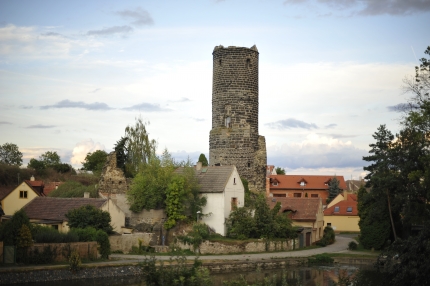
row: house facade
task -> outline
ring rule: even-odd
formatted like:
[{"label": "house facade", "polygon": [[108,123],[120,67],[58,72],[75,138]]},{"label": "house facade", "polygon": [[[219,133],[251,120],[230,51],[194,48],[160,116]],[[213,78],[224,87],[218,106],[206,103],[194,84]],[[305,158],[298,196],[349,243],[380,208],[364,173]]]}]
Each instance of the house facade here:
[{"label": "house facade", "polygon": [[321,198],[324,205],[328,196],[328,190],[330,182],[333,177],[336,177],[339,182],[339,187],[342,191],[346,189],[346,185],[343,176],[332,176],[312,175],[270,175],[266,180],[266,195],[275,197],[300,198]]},{"label": "house facade", "polygon": [[[207,204],[202,210],[201,222],[203,222],[215,230],[215,232],[224,236],[226,235],[226,227],[225,222],[234,208],[244,206],[244,188],[238,172],[235,166],[207,166],[203,167],[199,161],[195,168],[196,177],[200,186],[200,195],[207,197]],[[177,170],[177,172],[181,172],[181,170]]]},{"label": "house facade", "polygon": [[23,208],[32,223],[46,225],[50,225],[62,232],[68,232],[69,230],[68,220],[65,215],[71,210],[87,205],[91,205],[110,214],[111,218],[111,225],[114,231],[120,234],[125,224],[125,213],[109,199],[81,198],[68,198],[46,197],[38,197],[33,200]]},{"label": "house facade", "polygon": [[265,199],[271,209],[275,207],[278,202],[281,204],[280,212],[287,213],[289,217],[292,221],[292,225],[302,228],[304,236],[302,239],[304,240],[303,246],[308,246],[320,240],[323,236],[324,222],[324,218],[322,200],[321,198],[307,198],[269,197]]},{"label": "house facade", "polygon": [[327,226],[331,226],[335,232],[359,232],[360,230],[358,223],[359,223],[359,219],[357,207],[357,196],[348,192],[344,191],[343,193],[338,195],[327,207],[324,211],[324,219]]},{"label": "house facade", "polygon": [[32,187],[32,183],[37,185],[41,185],[42,181],[35,181],[32,176],[32,180],[27,180],[23,182],[16,187],[3,187],[3,189],[0,193],[3,193],[1,200],[1,206],[6,216],[7,215],[13,215],[17,211],[24,207],[27,204],[33,200],[38,197],[44,196],[43,192],[37,191],[44,188],[36,188]]}]

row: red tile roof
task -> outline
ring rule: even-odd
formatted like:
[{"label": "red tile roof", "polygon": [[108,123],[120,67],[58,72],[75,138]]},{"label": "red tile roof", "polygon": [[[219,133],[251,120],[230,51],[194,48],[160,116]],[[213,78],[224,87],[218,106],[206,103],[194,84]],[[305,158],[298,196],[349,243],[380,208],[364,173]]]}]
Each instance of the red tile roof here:
[{"label": "red tile roof", "polygon": [[281,207],[280,212],[286,212],[290,210],[291,214],[290,218],[293,220],[310,221],[316,221],[316,216],[322,203],[320,198],[293,198],[275,197],[270,198],[265,199],[271,209],[279,202],[281,203]]},{"label": "red tile roof", "polygon": [[[270,190],[286,190],[290,189],[295,190],[328,190],[328,184],[334,176],[310,175],[271,175],[270,178],[272,182],[277,180],[277,185],[270,184]],[[339,186],[342,190],[346,189],[346,184],[343,176],[335,176],[339,181]],[[302,181],[306,183],[305,186],[301,186],[300,183]]]},{"label": "red tile roof", "polygon": [[[352,199],[350,201],[349,199],[341,201],[336,204],[325,210],[324,211],[324,215],[327,216],[357,216],[358,214],[357,205],[357,201]],[[352,211],[351,212],[347,212],[347,207],[352,207]],[[334,211],[336,207],[338,207],[338,211]],[[347,198],[348,198],[352,195],[348,195]]]},{"label": "red tile roof", "polygon": [[46,184],[45,185],[44,189],[44,193],[47,197],[48,196],[50,192],[51,192],[57,188],[57,186],[59,186],[65,182],[51,182]]},{"label": "red tile roof", "polygon": [[96,208],[100,208],[103,204],[107,202],[107,199],[81,198],[65,198],[43,197],[37,197],[23,207],[27,215],[31,219],[43,219],[48,220],[67,221],[65,214],[69,211],[80,207],[86,205],[92,205],[96,207]]},{"label": "red tile roof", "polygon": [[33,187],[40,187],[44,186],[44,185],[43,181],[37,181],[25,180],[26,183]]}]

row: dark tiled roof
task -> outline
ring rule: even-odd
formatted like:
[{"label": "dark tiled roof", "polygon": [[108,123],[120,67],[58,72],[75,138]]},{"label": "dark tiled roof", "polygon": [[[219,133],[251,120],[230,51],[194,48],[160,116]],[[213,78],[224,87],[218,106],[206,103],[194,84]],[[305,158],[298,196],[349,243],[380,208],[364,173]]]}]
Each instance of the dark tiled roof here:
[{"label": "dark tiled roof", "polygon": [[2,200],[13,191],[16,187],[17,186],[1,186],[0,189],[0,200]]},{"label": "dark tiled roof", "polygon": [[[324,215],[327,216],[357,216],[358,214],[357,206],[357,202],[358,201],[350,199],[352,200],[347,199],[349,200],[344,200],[339,202],[331,207],[324,210]],[[352,207],[352,212],[347,212],[347,207]],[[335,207],[339,207],[339,211],[335,213]],[[349,198],[351,195],[346,196]]]},{"label": "dark tiled roof", "polygon": [[281,202],[281,207],[280,212],[288,211],[292,212],[290,218],[293,220],[312,221],[316,221],[316,216],[319,210],[321,202],[321,198],[292,198],[276,197],[271,198],[267,198],[266,200],[269,205],[271,209],[275,206],[277,202]]},{"label": "dark tiled roof", "polygon": [[29,203],[23,208],[27,215],[31,219],[59,220],[67,221],[65,214],[69,211],[80,207],[86,205],[92,205],[99,209],[108,199],[81,198],[65,198],[43,197],[37,197]]},{"label": "dark tiled roof", "polygon": [[[297,189],[304,190],[328,190],[328,183],[334,176],[310,175],[271,175],[270,178],[272,180],[276,179],[278,182],[277,186],[270,184],[270,190],[279,190],[288,189],[299,190]],[[335,176],[339,180],[339,186],[342,190],[346,190],[346,184],[343,176]],[[307,184],[305,186],[301,186],[299,182],[303,181]]]},{"label": "dark tiled roof", "polygon": [[[38,185],[34,186],[33,185],[29,183],[32,182],[36,182],[34,181],[25,180],[24,183],[25,183],[39,196],[45,196],[45,194],[43,192],[43,187],[37,186]],[[38,190],[41,188],[42,188],[42,192]]]},{"label": "dark tiled roof", "polygon": [[[194,170],[200,186],[200,193],[216,193],[223,192],[228,181],[235,167],[233,166],[208,166],[200,168],[202,170]],[[175,172],[179,173],[183,173],[183,168],[178,168]],[[240,180],[239,176],[236,180]]]},{"label": "dark tiled roof", "polygon": [[44,185],[43,181],[37,181],[25,180],[26,183],[33,187],[42,187]]}]

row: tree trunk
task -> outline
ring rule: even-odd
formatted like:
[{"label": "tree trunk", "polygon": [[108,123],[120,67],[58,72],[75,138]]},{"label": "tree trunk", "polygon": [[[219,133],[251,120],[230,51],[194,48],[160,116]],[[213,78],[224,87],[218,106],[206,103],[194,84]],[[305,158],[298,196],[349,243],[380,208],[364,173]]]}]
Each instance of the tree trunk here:
[{"label": "tree trunk", "polygon": [[387,195],[388,206],[390,219],[391,221],[392,228],[395,241],[397,240],[397,237],[394,225],[391,209],[390,200],[388,189],[386,189]]}]

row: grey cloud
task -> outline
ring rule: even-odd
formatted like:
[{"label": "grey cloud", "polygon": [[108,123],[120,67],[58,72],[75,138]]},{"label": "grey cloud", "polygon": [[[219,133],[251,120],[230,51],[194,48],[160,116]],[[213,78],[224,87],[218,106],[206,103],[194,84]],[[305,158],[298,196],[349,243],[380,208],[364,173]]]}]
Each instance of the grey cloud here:
[{"label": "grey cloud", "polygon": [[316,133],[319,135],[327,136],[331,137],[335,139],[346,138],[353,138],[359,136],[357,135],[346,135],[342,134],[328,133]]},{"label": "grey cloud", "polygon": [[123,26],[116,26],[100,29],[102,30],[91,30],[87,32],[87,35],[104,36],[118,34],[125,34],[130,32],[134,29],[132,27],[125,25]]},{"label": "grey cloud", "polygon": [[58,104],[42,106],[39,108],[43,109],[62,108],[82,108],[88,110],[111,110],[112,108],[107,105],[107,104],[99,102],[89,103],[85,103],[81,101],[76,101],[76,102],[68,100],[64,100],[57,103]]},{"label": "grey cloud", "polygon": [[20,108],[25,109],[32,109],[33,107],[34,106],[26,105],[21,105]]},{"label": "grey cloud", "polygon": [[330,124],[324,127],[327,129],[330,129],[335,127],[338,125],[336,124]]},{"label": "grey cloud", "polygon": [[388,111],[393,112],[401,112],[413,110],[418,108],[419,107],[411,103],[400,103],[398,104],[393,106],[389,106],[387,107]]},{"label": "grey cloud", "polygon": [[48,32],[44,33],[41,33],[42,36],[50,36],[59,37],[57,36],[63,37],[63,35],[59,33],[53,32]]},{"label": "grey cloud", "polygon": [[191,118],[194,120],[198,122],[201,122],[206,120],[202,118],[201,118]]},{"label": "grey cloud", "polygon": [[13,123],[5,121],[0,121],[0,125],[10,125]]},{"label": "grey cloud", "polygon": [[191,101],[189,98],[183,97],[181,99],[175,100],[170,100],[170,102],[187,102]]},{"label": "grey cloud", "polygon": [[95,88],[92,92],[91,90],[90,93],[95,93],[99,91],[100,90],[102,89],[98,88],[96,90]]},{"label": "grey cloud", "polygon": [[426,0],[352,0],[319,0],[315,1],[305,0],[288,0],[284,1],[284,5],[299,5],[308,2],[317,2],[335,9],[341,10],[352,9],[353,14],[369,16],[388,14],[389,15],[406,15],[418,13],[422,13],[430,11],[430,1]]},{"label": "grey cloud", "polygon": [[317,125],[313,123],[307,123],[303,121],[297,120],[293,118],[289,118],[285,120],[281,120],[274,122],[268,123],[265,125],[271,128],[281,129],[300,128],[309,130],[314,129],[318,129]]},{"label": "grey cloud", "polygon": [[146,25],[150,25],[154,23],[154,22],[149,12],[139,7],[138,7],[134,10],[124,10],[116,12],[116,13],[124,18],[133,20],[132,24],[135,25],[139,26]]},{"label": "grey cloud", "polygon": [[132,111],[136,110],[139,111],[158,112],[161,111],[172,111],[169,109],[163,108],[161,107],[157,104],[146,103],[143,103],[135,105],[125,108],[123,108],[123,110]]},{"label": "grey cloud", "polygon": [[47,129],[57,127],[53,125],[47,125],[38,124],[34,125],[31,125],[25,128],[30,129]]}]

